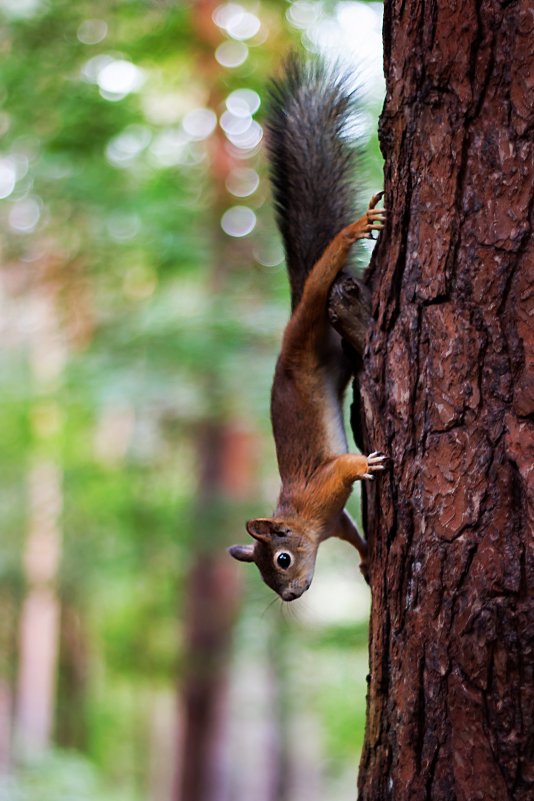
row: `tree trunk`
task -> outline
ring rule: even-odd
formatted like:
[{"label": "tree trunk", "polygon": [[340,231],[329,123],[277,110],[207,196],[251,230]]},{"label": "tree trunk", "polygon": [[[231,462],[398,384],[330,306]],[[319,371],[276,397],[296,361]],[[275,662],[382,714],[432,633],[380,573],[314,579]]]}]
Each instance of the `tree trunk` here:
[{"label": "tree trunk", "polygon": [[65,356],[65,350],[59,325],[57,301],[56,263],[44,264],[47,277],[38,283],[31,299],[34,324],[30,332],[30,358],[36,399],[32,411],[33,452],[28,487],[30,516],[28,536],[24,547],[23,562],[27,588],[20,616],[19,651],[15,716],[15,730],[18,753],[22,758],[33,758],[41,755],[49,748],[55,714],[56,696],[55,687],[59,637],[59,603],[56,584],[62,550],[61,514],[63,501],[61,464],[58,454],[58,438],[62,422],[61,410],[56,394],[60,386]]},{"label": "tree trunk", "polygon": [[195,518],[200,544],[193,556],[186,583],[184,618],[185,622],[183,668],[180,698],[183,719],[175,796],[178,801],[226,801],[229,797],[229,781],[226,744],[227,715],[227,674],[233,628],[240,597],[239,574],[223,549],[214,547],[214,534],[220,536],[229,522],[228,510],[224,504],[243,502],[248,493],[252,473],[253,441],[247,433],[229,425],[214,422],[205,426],[199,446],[201,458],[199,495]]},{"label": "tree trunk", "polygon": [[534,310],[532,214],[534,195],[534,13],[528,0],[504,3],[491,0],[475,3],[386,3],[384,29],[387,96],[379,133],[386,162],[385,198],[392,215],[375,253],[370,278],[372,318],[362,381],[367,448],[384,450],[391,458],[391,471],[367,490],[367,533],[369,538],[372,603],[367,731],[359,779],[360,800],[523,801],[534,798],[534,376]]},{"label": "tree trunk", "polygon": [[[237,571],[222,546],[230,543],[226,536],[232,525],[233,514],[248,498],[252,488],[255,447],[253,435],[228,421],[218,417],[215,402],[212,419],[206,419],[198,436],[199,476],[197,507],[195,511],[195,541],[185,588],[185,620],[183,668],[180,702],[183,719],[182,731],[177,743],[178,761],[174,797],[177,801],[228,801],[231,797],[231,774],[227,744],[228,715],[227,698],[228,662],[234,624],[239,605],[241,590]],[[208,141],[212,196],[212,218],[211,233],[212,255],[209,288],[214,299],[224,293],[231,270],[242,261],[245,245],[224,235],[220,226],[221,215],[236,201],[228,193],[226,182],[232,170],[245,164],[232,153],[222,129],[218,127]],[[228,86],[225,69],[215,60],[214,51],[223,40],[223,34],[213,21],[218,0],[195,0],[191,5],[191,18],[199,46],[198,72],[206,89],[207,105],[217,112],[223,107]],[[225,394],[218,376],[218,368],[215,364],[204,377],[214,399],[221,399]],[[221,407],[233,405],[227,395]]]},{"label": "tree trunk", "polygon": [[63,598],[61,607],[59,636],[58,685],[61,689],[57,702],[55,736],[55,741],[59,747],[73,749],[83,752],[88,748],[88,683],[90,670],[89,647],[90,641],[82,610],[73,596],[67,599]]}]

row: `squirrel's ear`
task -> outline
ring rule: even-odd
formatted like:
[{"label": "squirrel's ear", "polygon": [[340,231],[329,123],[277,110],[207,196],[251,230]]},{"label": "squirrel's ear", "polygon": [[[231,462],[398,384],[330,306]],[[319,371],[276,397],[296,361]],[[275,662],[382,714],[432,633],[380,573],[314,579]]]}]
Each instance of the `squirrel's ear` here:
[{"label": "squirrel's ear", "polygon": [[232,557],[239,561],[248,562],[254,562],[254,545],[233,545],[227,549]]},{"label": "squirrel's ear", "polygon": [[269,541],[271,537],[273,525],[272,519],[266,518],[259,518],[257,519],[249,520],[246,524],[246,529],[251,536],[258,540]]}]

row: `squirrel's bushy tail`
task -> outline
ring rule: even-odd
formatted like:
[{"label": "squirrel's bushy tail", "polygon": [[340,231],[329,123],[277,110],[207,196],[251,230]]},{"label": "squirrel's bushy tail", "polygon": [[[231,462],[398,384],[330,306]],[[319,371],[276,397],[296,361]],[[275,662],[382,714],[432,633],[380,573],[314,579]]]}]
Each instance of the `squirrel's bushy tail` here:
[{"label": "squirrel's bushy tail", "polygon": [[306,276],[333,237],[344,227],[354,221],[356,208],[355,173],[355,158],[357,152],[347,130],[355,112],[356,93],[349,88],[347,76],[334,66],[328,66],[319,59],[305,61],[293,53],[287,60],[283,78],[271,81],[267,122],[267,140],[272,188],[278,225],[283,239],[290,281],[293,308],[300,298]]}]

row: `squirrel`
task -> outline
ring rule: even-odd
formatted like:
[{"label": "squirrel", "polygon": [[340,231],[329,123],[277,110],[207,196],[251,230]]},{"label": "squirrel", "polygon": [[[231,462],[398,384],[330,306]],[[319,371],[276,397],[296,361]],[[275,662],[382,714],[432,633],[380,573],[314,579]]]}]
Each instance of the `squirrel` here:
[{"label": "squirrel", "polygon": [[353,223],[353,150],[346,136],[355,98],[346,78],[319,60],[305,61],[293,54],[286,62],[283,78],[271,81],[267,125],[267,145],[277,223],[283,239],[291,291],[292,313],[284,334],[272,384],[271,417],[281,484],[281,488],[274,516],[249,520],[245,526],[255,543],[230,546],[229,553],[237,560],[256,563],[265,582],[286,602],[300,597],[311,585],[319,543],[332,536],[354,544],[360,555],[362,572],[366,578],[367,547],[345,507],[355,480],[371,480],[375,472],[383,470],[386,457],[376,451],[368,456],[349,454],[342,413],[343,396],[351,375],[350,363],[342,348],[342,339],[329,323],[327,307],[330,289],[337,275],[346,264],[351,246],[360,239],[373,239],[373,232],[383,230],[387,210],[375,208],[384,193],[374,194],[364,215]]}]

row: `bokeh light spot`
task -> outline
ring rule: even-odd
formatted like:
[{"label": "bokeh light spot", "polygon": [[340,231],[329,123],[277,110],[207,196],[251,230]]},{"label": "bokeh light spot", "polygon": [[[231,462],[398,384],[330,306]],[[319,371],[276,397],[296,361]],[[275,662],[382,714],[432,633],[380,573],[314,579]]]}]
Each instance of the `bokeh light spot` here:
[{"label": "bokeh light spot", "polygon": [[261,27],[261,23],[259,19],[256,15],[249,12],[244,12],[238,17],[233,18],[226,27],[228,35],[237,40],[246,40],[255,36],[259,31]]},{"label": "bokeh light spot", "polygon": [[238,238],[246,236],[252,232],[256,224],[256,215],[250,208],[243,206],[234,206],[227,210],[221,218],[221,226],[224,232],[230,236]]},{"label": "bokeh light spot", "polygon": [[235,68],[240,66],[246,61],[249,52],[247,47],[243,42],[233,41],[227,41],[219,45],[215,52],[215,57],[219,64],[227,68]]},{"label": "bokeh light spot", "polygon": [[242,88],[234,91],[226,98],[226,108],[235,116],[245,116],[253,115],[259,108],[261,103],[260,96],[254,90]]},{"label": "bokeh light spot", "polygon": [[104,40],[108,31],[108,27],[105,21],[97,19],[88,19],[81,23],[77,31],[77,37],[80,42],[87,45],[94,45]]},{"label": "bokeh light spot", "polygon": [[114,59],[109,54],[100,54],[88,60],[83,66],[81,71],[84,78],[91,83],[97,83],[100,72],[107,66],[113,63]]},{"label": "bokeh light spot", "polygon": [[318,19],[320,12],[320,5],[316,3],[308,2],[305,0],[298,0],[290,5],[286,13],[286,15],[291,24],[298,28],[305,29]]},{"label": "bokeh light spot", "polygon": [[110,100],[118,100],[122,99],[132,92],[138,89],[144,81],[144,77],[142,72],[137,66],[130,62],[123,59],[117,59],[112,61],[99,70],[96,81],[104,98]]},{"label": "bokeh light spot", "polygon": [[230,25],[237,23],[246,13],[243,7],[237,3],[229,2],[220,5],[215,8],[212,16],[213,20],[217,26],[226,31]]},{"label": "bokeh light spot", "polygon": [[233,135],[237,135],[245,133],[250,128],[252,121],[251,115],[245,116],[235,116],[231,111],[226,111],[221,115],[220,122],[221,127],[226,134]]},{"label": "bokeh light spot", "polygon": [[112,239],[119,242],[123,242],[134,239],[140,231],[141,225],[141,220],[137,214],[130,214],[116,213],[111,215],[107,222],[107,229]]},{"label": "bokeh light spot", "polygon": [[8,158],[0,158],[0,198],[7,198],[12,193],[16,183],[16,167],[12,159]]},{"label": "bokeh light spot", "polygon": [[192,139],[200,141],[209,137],[216,127],[217,122],[217,118],[214,112],[208,108],[198,108],[189,112],[184,118],[182,125],[184,130]]},{"label": "bokeh light spot", "polygon": [[257,262],[263,266],[268,267],[275,267],[281,264],[284,260],[284,252],[282,247],[278,242],[272,241],[259,243],[254,249],[253,254]]},{"label": "bokeh light spot", "polygon": [[41,212],[41,204],[38,198],[32,197],[27,197],[14,203],[9,214],[9,224],[15,230],[21,233],[31,233],[35,228],[40,220]]},{"label": "bokeh light spot", "polygon": [[256,121],[252,121],[245,132],[240,134],[227,134],[229,141],[237,148],[241,150],[253,150],[260,142],[263,136],[263,129]]},{"label": "bokeh light spot", "polygon": [[184,130],[170,128],[160,132],[154,139],[150,147],[150,154],[157,166],[164,167],[170,167],[187,162],[187,156],[188,146],[191,140]]},{"label": "bokeh light spot", "polygon": [[44,7],[46,7],[45,0],[2,0],[1,6],[3,13],[12,18],[30,18],[35,15]]},{"label": "bokeh light spot", "polygon": [[237,197],[246,197],[251,195],[257,190],[260,180],[258,174],[255,170],[248,168],[234,168],[228,175],[226,181],[226,189],[232,194]]},{"label": "bokeh light spot", "polygon": [[106,156],[111,163],[117,166],[128,166],[147,146],[150,142],[151,138],[151,132],[146,126],[138,125],[131,125],[109,142],[106,151]]}]

